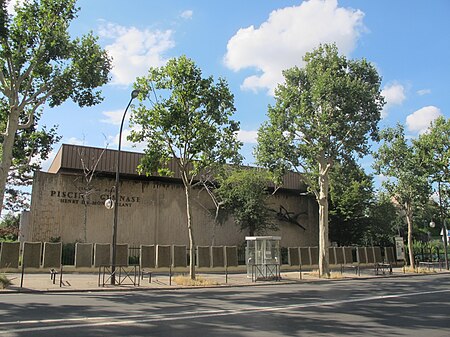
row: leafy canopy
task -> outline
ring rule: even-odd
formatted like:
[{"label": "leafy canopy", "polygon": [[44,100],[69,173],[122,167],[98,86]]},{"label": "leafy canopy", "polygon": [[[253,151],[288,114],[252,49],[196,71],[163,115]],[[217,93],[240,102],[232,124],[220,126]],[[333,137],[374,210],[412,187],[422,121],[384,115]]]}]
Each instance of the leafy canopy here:
[{"label": "leafy canopy", "polygon": [[[344,56],[339,56],[336,45],[322,45],[304,57],[306,64],[304,68],[294,67],[284,71],[285,83],[279,85],[275,92],[276,104],[269,107],[268,114],[269,120],[262,125],[258,134],[257,161],[275,172],[281,173],[287,169],[296,169],[315,176],[319,161],[331,165],[336,160],[351,160],[355,154],[364,156],[369,150],[368,138],[377,139],[377,126],[384,101],[380,91],[380,79],[375,68],[365,60],[349,60]],[[310,178],[308,182],[312,187],[318,185]]]},{"label": "leafy canopy", "polygon": [[359,165],[353,162],[345,162],[347,163],[335,165],[330,174],[330,240],[341,245],[349,245],[361,243],[364,238],[364,233],[368,230],[369,224],[369,212],[374,198],[373,185],[373,180],[371,176],[367,175]]},{"label": "leafy canopy", "polygon": [[268,189],[270,178],[268,172],[260,169],[249,168],[245,169],[237,169],[233,170],[226,175],[219,178],[219,186],[215,192],[221,201],[223,209],[232,214],[236,224],[240,226],[241,231],[247,231],[250,236],[257,234],[260,235],[267,234],[267,230],[277,230],[278,228],[274,223],[274,218],[272,213],[267,206],[269,196]]},{"label": "leafy canopy", "polygon": [[428,132],[421,134],[417,140],[414,143],[418,150],[419,155],[425,167],[429,177],[430,182],[435,186],[437,185],[436,189],[440,197],[442,212],[448,215],[450,204],[450,119],[446,119],[441,116],[434,121],[429,127]]},{"label": "leafy canopy", "polygon": [[70,99],[81,107],[94,105],[102,101],[101,92],[97,88],[107,83],[111,62],[106,52],[97,44],[97,37],[90,33],[74,39],[70,38],[69,29],[70,23],[75,19],[79,10],[76,6],[76,0],[27,0],[15,6],[15,16],[8,15],[4,0],[0,8],[0,130],[1,152],[0,175],[0,208],[1,210],[7,180],[11,186],[24,184],[29,178],[31,171],[39,167],[40,161],[46,159],[53,144],[60,139],[56,135],[56,128],[38,127],[38,121],[46,104],[51,107],[57,106]]},{"label": "leafy canopy", "polygon": [[[165,175],[174,174],[165,166],[170,159],[175,159],[181,171],[185,173],[182,178],[185,183],[192,183],[193,178],[201,172],[215,166],[224,164],[228,161],[239,163],[241,158],[238,152],[241,145],[236,134],[239,129],[239,123],[231,119],[234,112],[234,99],[225,80],[221,78],[215,83],[212,77],[203,78],[201,70],[195,65],[193,61],[185,56],[169,60],[164,67],[150,69],[148,75],[137,80],[136,87],[140,92],[139,96],[141,103],[133,112],[130,124],[140,126],[133,131],[129,139],[135,142],[148,142],[144,157],[138,169],[147,174],[159,173]],[[149,107],[145,106],[146,101],[150,103]]]},{"label": "leafy canopy", "polygon": [[381,133],[382,143],[379,148],[374,154],[375,161],[373,166],[377,174],[381,174],[387,178],[382,184],[392,198],[393,197],[402,208],[405,205],[419,205],[423,204],[427,201],[430,194],[430,186],[427,181],[428,178],[424,163],[418,152],[418,148],[406,140],[404,133],[404,127],[399,124],[394,128],[386,128]]},{"label": "leafy canopy", "polygon": [[97,43],[97,38],[91,33],[71,40],[68,30],[71,21],[75,19],[79,10],[75,5],[77,0],[28,0],[21,6],[16,7],[16,16],[8,18],[5,29],[6,33],[0,40],[0,64],[2,72],[1,85],[2,100],[4,104],[15,105],[20,109],[35,111],[46,99],[51,107],[59,105],[70,98],[80,106],[90,106],[98,103],[102,100],[101,93],[96,88],[106,83],[111,65],[111,61],[104,50]]}]

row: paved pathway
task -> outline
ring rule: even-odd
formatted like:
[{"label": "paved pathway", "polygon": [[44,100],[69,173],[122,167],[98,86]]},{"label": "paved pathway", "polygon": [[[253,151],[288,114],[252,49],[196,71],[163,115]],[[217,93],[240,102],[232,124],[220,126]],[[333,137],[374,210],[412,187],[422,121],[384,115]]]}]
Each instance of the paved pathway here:
[{"label": "paved pathway", "polygon": [[[63,274],[62,281],[60,287],[60,275],[55,275],[55,285],[51,279],[50,273],[24,273],[22,288],[20,287],[21,281],[21,273],[6,273],[5,275],[12,281],[12,285],[5,289],[0,289],[0,292],[10,292],[25,291],[44,292],[55,291],[53,292],[84,291],[133,290],[160,289],[175,289],[187,287],[178,285],[175,278],[170,279],[168,273],[154,273],[150,283],[147,275],[144,279],[134,278],[134,274],[129,277],[122,277],[123,284],[112,286],[106,275],[103,282],[103,276],[99,277],[98,272],[83,273],[73,272],[68,272]],[[301,277],[299,272],[290,271],[281,272],[282,281],[263,281],[253,282],[244,272],[236,273],[229,273],[227,277],[224,273],[197,273],[198,276],[207,281],[208,286],[251,286],[271,283],[280,284],[298,282],[324,281],[319,279],[317,272],[302,272]],[[332,272],[332,278],[337,280],[342,279],[360,279],[390,277],[400,277],[419,274],[406,272],[401,268],[395,268],[392,275],[374,275],[373,269],[363,269],[360,275],[356,275],[353,270],[347,270],[342,274],[339,272]],[[437,270],[422,271],[422,273],[427,274],[445,273],[445,270]],[[136,281],[136,285],[132,284]],[[175,275],[182,275],[178,273]],[[104,286],[101,284],[105,282]]]}]

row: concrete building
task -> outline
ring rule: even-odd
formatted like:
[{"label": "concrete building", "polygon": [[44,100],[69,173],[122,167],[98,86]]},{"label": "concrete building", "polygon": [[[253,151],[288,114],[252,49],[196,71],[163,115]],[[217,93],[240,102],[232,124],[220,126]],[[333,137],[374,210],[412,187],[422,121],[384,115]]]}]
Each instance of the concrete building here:
[{"label": "concrete building", "polygon": [[[36,172],[34,177],[30,212],[22,222],[21,241],[48,241],[59,237],[64,243],[85,242],[110,243],[112,236],[113,210],[105,209],[104,201],[114,194],[116,151],[112,150],[72,145],[62,145],[47,172]],[[142,154],[131,152],[121,152],[120,196],[120,209],[118,221],[118,243],[126,243],[130,245],[151,244],[164,244],[189,245],[186,222],[185,197],[182,183],[174,163],[169,163],[169,167],[176,173],[170,178],[155,175],[149,177],[137,174],[136,169]],[[314,199],[305,195],[306,187],[295,173],[289,173],[284,178],[284,184],[270,199],[270,207],[273,211],[281,230],[265,234],[281,236],[281,246],[316,246],[318,242],[318,214],[317,205]],[[215,208],[208,194],[199,188],[193,192],[193,229],[197,245],[241,245],[247,233],[241,232],[230,216],[223,224],[215,224],[213,216]]]}]

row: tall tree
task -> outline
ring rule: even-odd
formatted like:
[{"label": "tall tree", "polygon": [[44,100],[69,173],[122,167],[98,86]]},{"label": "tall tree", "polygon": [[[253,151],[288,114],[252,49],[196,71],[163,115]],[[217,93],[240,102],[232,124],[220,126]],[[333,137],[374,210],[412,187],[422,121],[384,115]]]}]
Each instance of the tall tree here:
[{"label": "tall tree", "polygon": [[387,128],[381,132],[382,143],[378,151],[374,153],[375,160],[374,167],[378,174],[384,175],[387,179],[382,184],[390,196],[395,202],[405,216],[408,228],[408,244],[410,264],[414,269],[415,265],[413,247],[413,218],[415,208],[424,205],[427,201],[430,195],[430,186],[427,180],[427,173],[423,162],[418,154],[417,147],[407,141],[404,134],[404,129],[402,125],[398,124],[395,128]]},{"label": "tall tree", "polygon": [[269,175],[266,171],[259,169],[243,169],[237,169],[230,172],[225,176],[219,179],[219,186],[216,192],[221,201],[222,207],[225,211],[230,212],[233,216],[235,223],[240,226],[241,231],[245,231],[251,236],[256,234],[261,235],[270,230],[277,230],[278,226],[274,222],[273,212],[267,206],[269,195],[268,188],[270,180]]},{"label": "tall tree", "polygon": [[81,107],[94,105],[102,100],[101,93],[97,88],[108,81],[108,74],[111,67],[111,62],[105,51],[97,43],[97,38],[91,33],[72,40],[69,34],[69,26],[79,10],[76,6],[76,0],[29,0],[15,7],[16,12],[15,16],[0,16],[4,23],[0,32],[0,106],[4,114],[1,147],[0,180],[0,212],[3,205],[6,184],[12,163],[14,149],[17,144],[18,132],[33,127],[38,110],[47,104],[51,107],[57,106],[70,98]]},{"label": "tall tree", "polygon": [[365,60],[351,60],[339,55],[336,45],[322,45],[304,57],[305,64],[304,68],[294,67],[283,72],[285,83],[278,86],[275,92],[276,104],[268,109],[268,121],[259,128],[257,154],[258,162],[279,174],[288,169],[301,170],[306,173],[316,173],[316,175],[304,174],[304,178],[315,194],[319,207],[319,270],[321,276],[329,277],[328,236],[328,209],[329,175],[334,163],[353,159],[355,155],[363,155],[369,152],[368,139],[377,137],[377,126],[384,101],[380,91],[380,79],[374,66]]},{"label": "tall tree", "polygon": [[[185,190],[187,227],[189,236],[190,254],[190,277],[195,280],[195,244],[192,217],[191,193],[196,181],[202,179],[201,175],[216,165],[222,165],[229,161],[240,162],[240,156],[238,152],[241,145],[236,136],[240,124],[231,119],[234,112],[234,99],[225,80],[220,77],[216,84],[212,77],[203,78],[201,70],[193,62],[184,55],[176,59],[169,60],[165,66],[157,68],[151,68],[147,77],[138,78],[135,86],[140,92],[139,98],[141,102],[131,117],[131,124],[139,126],[131,133],[130,140],[137,142],[147,142],[147,147],[139,167],[140,171],[150,175],[158,171],[161,175],[169,175],[173,174],[165,164],[170,160],[174,160],[180,173]],[[144,100],[149,100],[150,106],[146,106]]]},{"label": "tall tree", "polygon": [[[450,189],[450,119],[446,119],[441,116],[434,121],[430,126],[427,132],[420,135],[418,140],[415,141],[415,145],[419,148],[421,159],[425,163],[431,184],[434,186],[438,195],[441,223],[446,233],[447,231],[446,219],[449,217],[448,208],[450,205],[450,196],[448,192]],[[446,252],[447,250],[447,236],[444,234],[444,246]],[[446,268],[449,269],[448,255],[445,258],[446,264]]]}]

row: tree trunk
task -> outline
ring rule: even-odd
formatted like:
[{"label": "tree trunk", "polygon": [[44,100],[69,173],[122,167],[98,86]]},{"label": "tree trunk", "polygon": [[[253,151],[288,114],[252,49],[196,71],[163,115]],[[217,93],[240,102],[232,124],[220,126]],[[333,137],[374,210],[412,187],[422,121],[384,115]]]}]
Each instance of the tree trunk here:
[{"label": "tree trunk", "polygon": [[190,201],[191,187],[190,185],[185,183],[186,206],[187,222],[188,231],[189,239],[190,263],[189,267],[190,277],[193,281],[195,278],[195,245],[193,229],[192,224],[191,210]]},{"label": "tree trunk", "polygon": [[320,277],[330,277],[329,265],[328,246],[329,237],[328,218],[328,195],[329,185],[328,168],[327,164],[322,160],[319,164],[319,197],[318,201],[319,207],[319,269]]},{"label": "tree trunk", "polygon": [[83,227],[83,242],[86,243],[87,241],[87,219],[88,203],[87,199],[83,196],[84,206],[84,210]]},{"label": "tree trunk", "polygon": [[409,255],[410,265],[413,269],[415,268],[415,264],[413,246],[413,227],[412,214],[411,205],[407,204],[405,205],[406,211],[406,217],[408,228],[408,245]]},{"label": "tree trunk", "polygon": [[0,168],[0,215],[2,211],[6,187],[9,171],[11,167],[15,137],[18,128],[19,122],[19,113],[16,108],[11,110],[8,120],[6,134],[4,137],[2,145],[2,150]]}]

